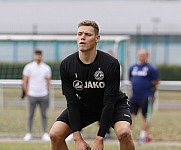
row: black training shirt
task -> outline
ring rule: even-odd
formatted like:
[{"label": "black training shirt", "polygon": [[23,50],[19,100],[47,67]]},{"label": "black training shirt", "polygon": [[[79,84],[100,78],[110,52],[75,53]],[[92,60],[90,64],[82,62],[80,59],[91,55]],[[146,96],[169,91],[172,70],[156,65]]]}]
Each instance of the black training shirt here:
[{"label": "black training shirt", "polygon": [[91,109],[92,115],[100,115],[100,126],[97,135],[104,137],[106,132],[109,127],[113,114],[114,107],[116,99],[119,95],[120,77],[120,66],[118,60],[106,53],[101,51],[97,50],[97,55],[94,61],[90,64],[85,64],[80,60],[77,52],[69,56],[63,60],[60,66],[60,72],[62,84],[62,89],[67,101],[67,105],[69,116],[70,124],[73,132],[80,131],[80,123],[81,118],[79,106],[80,104],[84,106],[90,111]]}]

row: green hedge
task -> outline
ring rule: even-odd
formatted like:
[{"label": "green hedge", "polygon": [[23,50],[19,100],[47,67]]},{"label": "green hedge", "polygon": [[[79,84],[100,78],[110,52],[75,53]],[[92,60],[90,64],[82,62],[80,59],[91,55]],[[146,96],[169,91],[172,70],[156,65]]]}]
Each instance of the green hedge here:
[{"label": "green hedge", "polygon": [[[22,72],[25,65],[25,63],[0,63],[0,79],[22,79]],[[162,80],[173,81],[177,81],[181,80],[181,66],[177,65],[159,65],[160,66],[157,66],[158,71],[159,71],[161,81]],[[53,63],[46,63],[51,66],[52,72],[52,79],[55,80],[59,80],[60,78],[59,74],[59,70],[60,62],[55,62]]]},{"label": "green hedge", "polygon": [[177,81],[181,80],[181,66],[177,65],[159,65],[157,68],[159,72],[160,76],[161,81],[162,80],[169,81]]},{"label": "green hedge", "polygon": [[[22,79],[22,73],[23,69],[26,64],[24,63],[0,63],[0,79]],[[46,64],[50,65],[52,72],[52,78],[53,80],[57,80],[60,79],[59,74],[59,67],[60,63],[56,62],[54,63],[48,63]]]}]

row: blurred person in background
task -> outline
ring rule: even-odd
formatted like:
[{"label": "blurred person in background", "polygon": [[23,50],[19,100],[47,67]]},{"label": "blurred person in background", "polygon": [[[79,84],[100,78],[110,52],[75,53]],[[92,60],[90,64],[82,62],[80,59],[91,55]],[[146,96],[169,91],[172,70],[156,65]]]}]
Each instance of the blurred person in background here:
[{"label": "blurred person in background", "polygon": [[84,139],[80,133],[81,129],[99,120],[100,125],[96,136],[91,149],[94,150],[104,150],[104,139],[106,132],[111,125],[115,132],[120,143],[120,150],[135,150],[131,130],[131,114],[129,109],[128,98],[125,94],[120,91],[120,66],[118,60],[106,53],[96,49],[96,46],[100,39],[99,30],[97,23],[93,21],[86,20],[79,23],[77,33],[77,39],[78,51],[64,59],[61,63],[60,68],[60,72],[62,84],[62,89],[67,101],[67,108],[62,112],[53,125],[50,131],[51,144],[52,150],[68,150],[67,144],[66,144],[65,140],[72,132],[75,143],[75,150],[87,150],[90,146]]},{"label": "blurred person in background", "polygon": [[142,49],[138,51],[137,56],[138,62],[130,67],[129,72],[129,78],[131,82],[132,86],[132,95],[130,101],[130,108],[132,116],[133,124],[134,126],[135,118],[140,108],[141,109],[142,115],[142,128],[140,134],[139,140],[139,144],[141,144],[152,141],[149,135],[151,116],[153,103],[155,99],[155,95],[156,87],[159,83],[159,75],[157,69],[151,65],[148,61],[149,56],[147,51],[143,49]]},{"label": "blurred person in background", "polygon": [[24,141],[28,141],[32,139],[32,127],[35,109],[37,104],[38,105],[39,105],[41,111],[41,115],[42,121],[43,131],[42,140],[44,141],[48,141],[50,140],[49,135],[47,132],[47,111],[49,104],[49,98],[50,86],[51,74],[52,76],[51,68],[46,64],[42,61],[42,59],[43,55],[41,50],[36,50],[34,53],[34,61],[29,63],[24,67],[23,74],[23,88],[28,98],[29,104],[28,124],[28,132],[23,139]]}]

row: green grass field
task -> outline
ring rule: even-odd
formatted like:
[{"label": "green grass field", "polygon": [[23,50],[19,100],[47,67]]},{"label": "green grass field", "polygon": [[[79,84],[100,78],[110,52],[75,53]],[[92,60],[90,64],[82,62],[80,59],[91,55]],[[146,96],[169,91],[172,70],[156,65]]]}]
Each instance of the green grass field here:
[{"label": "green grass field", "polygon": [[[49,143],[31,143],[33,142],[29,143],[15,143],[11,142],[13,143],[0,143],[0,146],[1,150],[50,150],[51,148]],[[144,145],[146,146],[136,146],[136,150],[180,150],[181,147],[173,146],[148,146]],[[105,142],[104,149],[107,150],[118,150],[119,148],[119,146],[118,145],[106,144]],[[75,150],[75,148],[73,142],[72,142],[68,145],[69,149],[70,150]]]},{"label": "green grass field", "polygon": [[[26,107],[19,106],[17,107],[5,107],[3,111],[0,111],[0,123],[1,121],[0,130],[0,138],[12,138],[12,142],[6,142],[0,141],[0,149],[3,150],[43,150],[50,149],[50,144],[41,142],[37,143],[38,142],[32,143],[25,143],[21,140],[23,136],[26,132],[26,125],[27,111]],[[180,124],[181,120],[180,113],[181,115],[181,110],[174,111],[174,110],[166,110],[153,113],[153,119],[151,131],[151,135],[154,141],[181,141],[181,128]],[[34,120],[33,132],[36,139],[40,138],[42,130],[41,129],[41,125],[39,109],[37,109]],[[181,147],[161,146],[137,146],[137,150],[180,150]],[[98,128],[97,123],[93,123],[95,124],[89,126],[83,130],[83,134],[85,138],[93,138],[96,134]],[[48,128],[50,129],[51,125],[53,124],[55,119],[59,114],[63,110],[57,108],[53,110],[51,108],[48,112]],[[141,123],[140,120],[140,114],[136,120],[136,124],[133,132],[133,136],[135,140],[138,138]],[[115,150],[119,149],[118,144],[108,144],[105,140],[105,150]],[[74,150],[74,144],[70,142],[69,149]],[[112,131],[112,137],[116,140],[113,130]],[[18,139],[19,142],[13,142],[14,139]],[[6,137],[1,136],[5,133]]]},{"label": "green grass field", "polygon": [[[181,115],[181,110],[161,110],[163,111],[154,112],[152,117],[152,121],[151,136],[152,136],[154,140],[174,141],[178,141],[181,140],[181,134],[177,134],[181,132],[181,125],[180,127],[181,120],[180,113]],[[17,106],[19,107],[5,107],[3,111],[0,112],[0,123],[1,121],[0,129],[0,133],[4,133],[13,134],[18,135],[16,136],[21,137],[22,134],[26,133],[27,112],[27,108],[22,106]],[[60,113],[63,110],[59,108],[55,108],[54,110],[50,109],[48,112],[48,128],[50,129],[56,118]],[[41,133],[42,131],[41,125],[41,121],[39,109],[36,109],[34,121],[33,132],[36,133]],[[97,128],[97,123],[94,124],[89,126],[90,127],[85,128],[84,133],[86,137],[89,137],[96,134]],[[135,139],[137,139],[139,134],[139,132],[141,125],[141,121],[140,114],[136,119],[136,123],[133,131],[133,135]],[[113,137],[115,136],[112,131]]]},{"label": "green grass field", "polygon": [[[3,109],[0,110],[0,149],[1,150],[50,150],[50,144],[41,142],[29,142],[27,143],[21,142],[21,140],[26,132],[27,112],[27,106],[15,106],[5,105]],[[181,142],[181,125],[180,127],[181,120],[180,113],[181,115],[181,110],[168,109],[170,110],[164,110],[154,111],[152,118],[152,125],[150,133],[154,141],[176,141]],[[173,92],[163,91],[159,93],[159,99],[171,102],[177,100],[177,101],[181,100],[181,92],[175,91]],[[37,109],[35,115],[33,127],[33,132],[36,137],[36,139],[40,138],[42,130],[41,125],[41,121],[39,109]],[[136,150],[180,150],[181,147],[165,146],[154,146],[150,145],[148,146],[137,146]],[[48,114],[48,130],[52,126],[57,116],[61,113],[62,109],[61,107],[57,107],[54,109],[49,109]],[[95,137],[98,127],[97,123],[89,126],[83,130],[83,134],[85,138],[89,139]],[[20,97],[21,91],[17,89],[18,90],[11,89],[10,93],[8,88],[4,90],[5,101],[12,98],[17,99]],[[140,114],[136,119],[136,123],[133,132],[133,136],[135,141],[138,139],[141,126],[141,119]],[[117,144],[108,144],[105,140],[105,150],[118,150],[119,148]],[[61,93],[57,89],[55,92],[56,101],[57,100],[62,97]],[[74,145],[72,141],[69,146],[69,150],[75,150]],[[8,141],[4,143],[2,139],[7,139],[12,139],[12,142]],[[117,139],[116,138],[114,133],[112,129],[112,135],[113,139]],[[20,142],[15,142],[13,142],[17,140]]]}]

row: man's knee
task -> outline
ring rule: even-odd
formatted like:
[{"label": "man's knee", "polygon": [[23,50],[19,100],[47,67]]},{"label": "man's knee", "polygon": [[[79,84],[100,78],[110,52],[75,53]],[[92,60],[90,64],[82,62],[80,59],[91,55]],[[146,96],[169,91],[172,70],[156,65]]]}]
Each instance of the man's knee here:
[{"label": "man's knee", "polygon": [[50,128],[50,132],[49,135],[50,133],[50,138],[52,142],[57,142],[57,141],[61,142],[65,140],[65,139],[71,132],[70,128],[65,124],[63,122],[63,124],[59,122],[55,122],[51,129]]},{"label": "man's knee", "polygon": [[122,142],[130,141],[132,137],[131,135],[131,131],[130,128],[124,128],[120,129],[120,130],[117,134],[118,139],[121,143]]},{"label": "man's knee", "polygon": [[117,137],[120,142],[122,142],[125,141],[123,142],[130,141],[132,139],[131,130],[130,124],[128,122],[122,121],[117,123],[116,123],[114,127]]},{"label": "man's knee", "polygon": [[49,135],[50,133],[50,138],[52,142],[55,142],[63,140],[62,136],[59,134],[58,135],[58,131],[57,133],[54,129],[51,129]]}]

